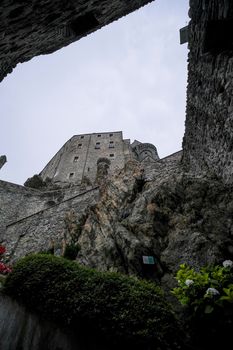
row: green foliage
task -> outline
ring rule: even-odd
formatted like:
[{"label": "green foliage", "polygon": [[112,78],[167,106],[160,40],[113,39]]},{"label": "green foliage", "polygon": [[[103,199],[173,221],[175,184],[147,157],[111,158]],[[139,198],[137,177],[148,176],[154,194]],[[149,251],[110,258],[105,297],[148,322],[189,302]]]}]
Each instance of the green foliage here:
[{"label": "green foliage", "polygon": [[[225,346],[231,340],[231,336],[233,329],[233,271],[232,266],[208,266],[196,271],[190,266],[183,264],[175,276],[178,282],[178,287],[173,289],[172,293],[176,296],[182,305],[186,306],[189,316],[187,320],[192,331],[193,335],[193,342],[196,342],[205,348],[211,348],[218,349]],[[229,263],[232,265],[232,261],[225,261]]]},{"label": "green foliage", "polygon": [[42,180],[41,176],[36,174],[32,177],[27,179],[25,183],[24,184],[25,187],[28,187],[36,189],[40,189],[46,187],[46,183]]},{"label": "green foliage", "polygon": [[230,267],[218,266],[210,266],[201,268],[200,271],[196,271],[186,264],[182,264],[176,275],[179,287],[173,289],[172,293],[176,296],[182,305],[187,305],[192,313],[197,313],[196,312],[209,314],[219,307],[225,307],[227,303],[233,303],[233,272]]},{"label": "green foliage", "polygon": [[227,288],[223,288],[223,292],[226,294],[220,297],[220,301],[226,301],[230,303],[233,303],[233,284],[229,284]]},{"label": "green foliage", "polygon": [[80,251],[80,245],[78,244],[71,243],[66,245],[63,257],[70,260],[75,260],[77,256],[79,251]]},{"label": "green foliage", "polygon": [[160,288],[153,283],[144,280],[140,280],[115,273],[101,273],[93,269],[82,267],[76,263],[65,259],[48,255],[38,254],[25,257],[15,265],[13,271],[6,280],[5,292],[41,315],[77,331],[86,330],[88,334],[98,334],[105,337],[113,345],[118,345],[123,341],[131,347],[145,349],[150,347],[154,349],[177,349],[179,331],[176,320],[169,306],[166,302]]}]

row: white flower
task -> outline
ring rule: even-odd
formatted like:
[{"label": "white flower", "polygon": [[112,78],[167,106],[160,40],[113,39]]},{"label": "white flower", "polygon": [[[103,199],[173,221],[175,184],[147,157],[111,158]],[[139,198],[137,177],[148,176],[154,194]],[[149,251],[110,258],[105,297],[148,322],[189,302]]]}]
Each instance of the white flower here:
[{"label": "white flower", "polygon": [[220,295],[219,291],[217,289],[213,288],[208,288],[205,295],[214,296]]},{"label": "white flower", "polygon": [[185,282],[186,286],[188,286],[188,287],[193,284],[194,284],[194,281],[189,279],[188,278]]},{"label": "white flower", "polygon": [[223,266],[226,267],[224,268],[231,267],[233,266],[233,262],[230,260],[226,260],[223,262]]}]

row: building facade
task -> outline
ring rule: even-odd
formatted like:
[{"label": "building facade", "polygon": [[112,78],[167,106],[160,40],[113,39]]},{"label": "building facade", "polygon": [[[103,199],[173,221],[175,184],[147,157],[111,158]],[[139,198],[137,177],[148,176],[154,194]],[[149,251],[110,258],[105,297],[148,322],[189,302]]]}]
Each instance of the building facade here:
[{"label": "building facade", "polygon": [[51,179],[53,183],[56,183],[60,185],[72,183],[77,184],[82,184],[84,181],[89,183],[90,185],[95,183],[97,171],[97,163],[99,159],[104,158],[109,160],[109,172],[111,173],[118,169],[122,169],[127,161],[131,159],[135,159],[142,162],[149,161],[151,162],[159,160],[158,154],[155,146],[151,144],[134,141],[132,145],[129,139],[123,139],[122,131],[118,131],[116,132],[107,132],[77,135],[74,136],[68,141],[64,145],[44,168],[40,174],[43,180],[47,178]]}]

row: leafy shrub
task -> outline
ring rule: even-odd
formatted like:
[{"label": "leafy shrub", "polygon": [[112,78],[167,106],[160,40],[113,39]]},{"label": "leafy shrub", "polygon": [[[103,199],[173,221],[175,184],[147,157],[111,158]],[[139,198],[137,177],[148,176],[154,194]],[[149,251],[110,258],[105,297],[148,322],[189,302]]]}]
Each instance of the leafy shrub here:
[{"label": "leafy shrub", "polygon": [[135,349],[174,349],[178,349],[178,326],[175,318],[164,298],[160,288],[150,282],[114,273],[101,273],[92,269],[79,266],[77,263],[62,258],[46,255],[38,254],[25,257],[14,266],[14,270],[7,278],[4,291],[41,315],[79,332],[90,334],[97,334],[105,337],[105,341],[111,342],[111,348],[123,341]]},{"label": "leafy shrub", "polygon": [[75,243],[71,243],[66,245],[63,257],[70,260],[75,260],[77,256],[79,251],[80,251],[80,245],[76,243],[75,245]]},{"label": "leafy shrub", "polygon": [[233,262],[227,260],[223,262],[223,266],[209,266],[201,268],[200,271],[196,271],[191,267],[185,264],[180,265],[180,268],[176,275],[176,278],[178,282],[178,287],[173,289],[172,293],[177,297],[181,304],[187,308],[191,328],[195,338],[203,345],[209,348],[213,347],[215,349],[223,346],[230,340],[233,329],[232,316],[233,318]]},{"label": "leafy shrub", "polygon": [[207,314],[213,312],[215,308],[222,307],[227,303],[233,303],[233,294],[231,294],[233,286],[233,275],[232,264],[224,262],[225,266],[210,266],[201,268],[200,271],[196,271],[191,267],[185,264],[180,265],[180,268],[176,276],[179,286],[173,289],[173,293],[178,299],[182,305],[187,305],[193,313],[205,313]]},{"label": "leafy shrub", "polygon": [[25,188],[26,187],[37,189],[40,189],[46,187],[46,184],[41,177],[41,176],[36,174],[32,177],[27,179],[25,183],[24,184]]}]

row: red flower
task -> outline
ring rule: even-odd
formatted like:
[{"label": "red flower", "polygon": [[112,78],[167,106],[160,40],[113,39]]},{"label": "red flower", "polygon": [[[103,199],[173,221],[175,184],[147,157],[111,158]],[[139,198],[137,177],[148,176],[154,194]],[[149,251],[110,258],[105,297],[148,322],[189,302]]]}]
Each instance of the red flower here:
[{"label": "red flower", "polygon": [[4,246],[0,245],[0,255],[4,254],[6,252],[6,248]]},{"label": "red flower", "polygon": [[5,263],[0,262],[0,273],[2,274],[6,274],[11,272],[12,270],[12,269],[4,264]]}]

